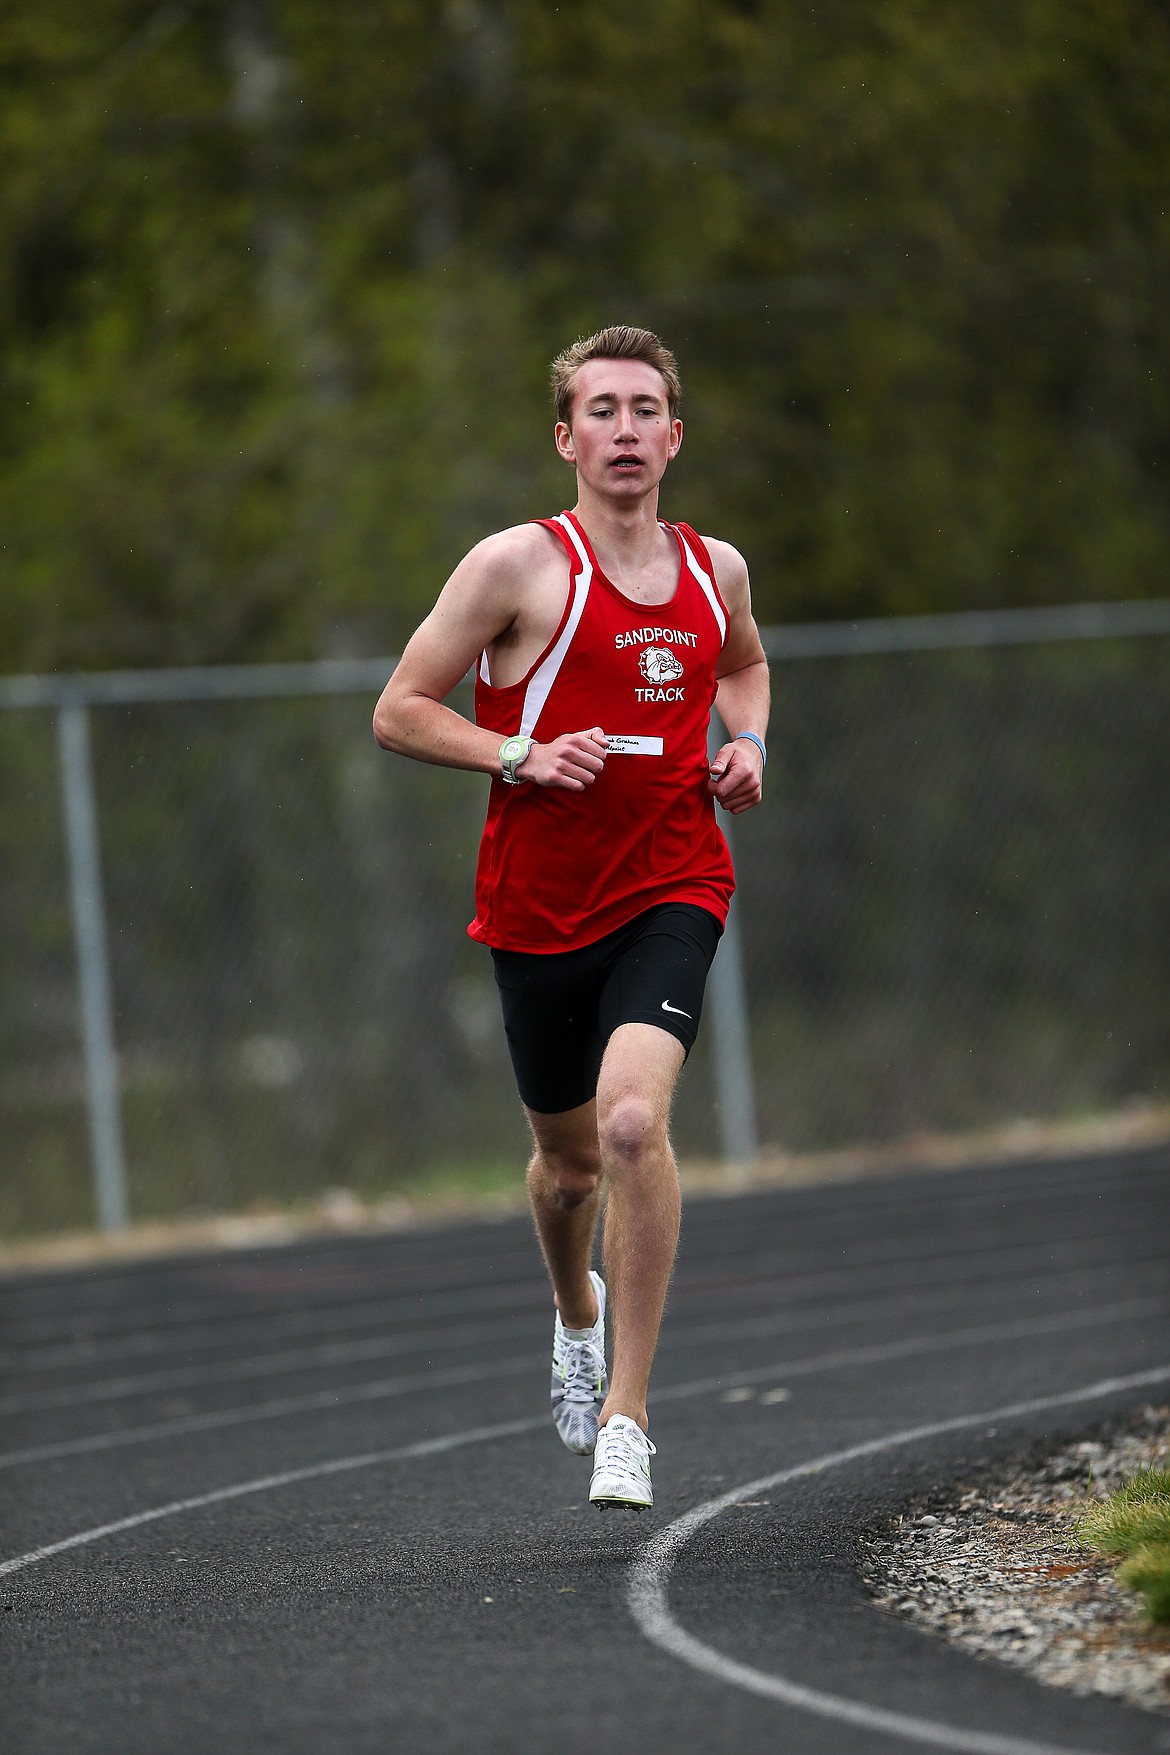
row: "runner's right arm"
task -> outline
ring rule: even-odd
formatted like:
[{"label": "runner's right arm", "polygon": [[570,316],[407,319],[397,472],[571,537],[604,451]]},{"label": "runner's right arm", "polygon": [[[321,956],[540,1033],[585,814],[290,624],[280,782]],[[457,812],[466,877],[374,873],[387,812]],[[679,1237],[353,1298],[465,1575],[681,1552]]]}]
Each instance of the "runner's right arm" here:
[{"label": "runner's right arm", "polygon": [[[477,726],[443,702],[476,662],[481,652],[513,624],[520,610],[524,558],[530,541],[530,527],[521,526],[485,539],[459,563],[428,616],[410,640],[375,709],[372,731],[380,747],[429,763],[500,775],[499,734]],[[599,774],[606,758],[604,732],[596,727],[535,745],[517,772],[539,785],[583,791]]]}]

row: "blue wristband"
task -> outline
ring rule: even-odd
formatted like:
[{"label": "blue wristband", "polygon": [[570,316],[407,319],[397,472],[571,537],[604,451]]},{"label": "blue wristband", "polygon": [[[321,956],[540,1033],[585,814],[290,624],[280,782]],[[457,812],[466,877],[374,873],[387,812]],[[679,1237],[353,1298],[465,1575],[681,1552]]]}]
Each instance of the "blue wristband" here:
[{"label": "blue wristband", "polygon": [[763,741],[755,734],[748,731],[744,731],[737,734],[735,740],[743,739],[747,739],[751,741],[756,745],[760,752],[765,766],[767,761],[767,752]]}]

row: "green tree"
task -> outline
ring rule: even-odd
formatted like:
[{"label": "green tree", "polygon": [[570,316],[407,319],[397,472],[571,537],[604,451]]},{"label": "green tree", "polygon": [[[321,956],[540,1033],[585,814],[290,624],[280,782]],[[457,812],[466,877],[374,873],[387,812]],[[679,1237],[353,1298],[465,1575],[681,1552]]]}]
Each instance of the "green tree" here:
[{"label": "green tree", "polygon": [[769,620],[1160,594],[1167,527],[1169,238],[1162,174],[1170,155],[1170,22],[1152,0],[1034,0],[1022,8],[892,0],[867,8],[769,0],[654,0],[635,11],[607,0],[556,9],[535,0],[206,1],[155,7],[126,0],[51,0],[0,21],[0,325],[6,395],[0,423],[0,664],[7,668],[284,656],[398,645],[461,550],[485,531],[558,505],[570,488],[548,445],[547,360],[568,338],[605,320],[648,321],[677,348],[685,372],[687,435],[665,508],[741,543],[752,562],[759,613]]}]

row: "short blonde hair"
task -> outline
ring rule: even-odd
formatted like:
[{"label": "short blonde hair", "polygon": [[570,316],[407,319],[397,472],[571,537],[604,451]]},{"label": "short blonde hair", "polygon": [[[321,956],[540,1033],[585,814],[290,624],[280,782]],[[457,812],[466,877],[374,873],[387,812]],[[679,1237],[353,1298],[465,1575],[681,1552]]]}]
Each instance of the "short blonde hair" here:
[{"label": "short blonde hair", "polygon": [[627,325],[615,325],[603,329],[588,337],[579,339],[555,358],[551,367],[551,381],[557,421],[571,426],[572,406],[576,374],[586,362],[595,359],[629,359],[641,361],[658,371],[665,383],[670,420],[677,419],[681,400],[681,385],[675,356],[652,331]]}]

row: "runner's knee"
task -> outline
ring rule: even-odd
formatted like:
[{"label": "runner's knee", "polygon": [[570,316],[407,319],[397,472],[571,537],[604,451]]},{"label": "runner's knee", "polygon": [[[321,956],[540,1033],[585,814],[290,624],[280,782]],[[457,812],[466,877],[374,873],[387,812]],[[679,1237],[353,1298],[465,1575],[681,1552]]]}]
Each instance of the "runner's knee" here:
[{"label": "runner's knee", "polygon": [[619,1166],[635,1167],[648,1156],[657,1153],[665,1143],[663,1127],[655,1106],[643,1097],[631,1095],[619,1098],[599,1115],[599,1136],[603,1155],[607,1161]]},{"label": "runner's knee", "polygon": [[567,1211],[580,1206],[595,1194],[600,1180],[600,1158],[595,1150],[570,1152],[540,1152],[530,1171],[530,1183],[535,1176],[542,1185],[544,1193],[552,1198],[560,1209]]}]

